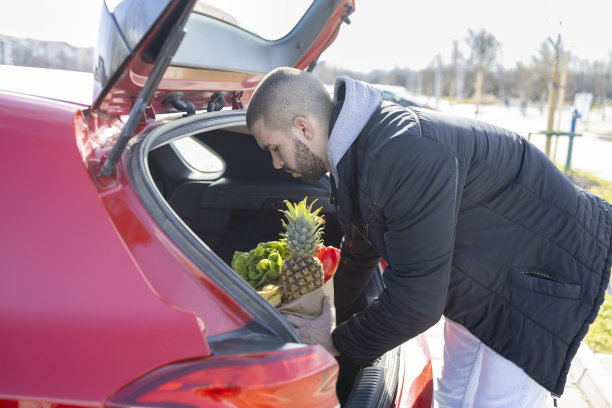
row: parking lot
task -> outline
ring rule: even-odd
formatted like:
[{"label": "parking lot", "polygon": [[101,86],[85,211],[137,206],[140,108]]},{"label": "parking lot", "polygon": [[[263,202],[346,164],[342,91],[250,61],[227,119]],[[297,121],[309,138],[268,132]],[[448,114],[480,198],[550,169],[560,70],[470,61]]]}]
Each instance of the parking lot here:
[{"label": "parking lot", "polygon": [[[590,112],[588,122],[578,118],[575,132],[582,135],[574,138],[571,160],[571,168],[587,171],[598,177],[612,181],[612,108],[608,107],[605,114],[599,109],[595,109]],[[478,119],[495,124],[514,131],[527,138],[530,133],[546,130],[547,120],[547,109],[536,105],[527,106],[524,116],[518,104],[506,106],[498,104],[496,105],[482,105],[479,110]],[[551,144],[551,158],[565,167],[569,142],[569,136],[552,137]],[[454,104],[440,101],[439,110],[470,117],[474,117],[475,106],[470,104]],[[570,132],[571,119],[570,105],[563,108],[560,121],[554,120],[560,125],[558,130],[562,132]],[[539,134],[533,134],[529,140],[543,151],[545,147],[546,136]]]}]

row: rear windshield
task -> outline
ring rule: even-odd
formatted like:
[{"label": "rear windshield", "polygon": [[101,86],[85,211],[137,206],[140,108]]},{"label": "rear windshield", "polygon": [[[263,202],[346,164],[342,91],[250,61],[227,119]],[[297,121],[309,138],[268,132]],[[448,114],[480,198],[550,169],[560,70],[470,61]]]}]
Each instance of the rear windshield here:
[{"label": "rear windshield", "polygon": [[196,12],[213,16],[231,24],[235,25],[267,40],[276,40],[282,38],[294,28],[313,2],[312,0],[216,0],[198,1],[195,8]]}]

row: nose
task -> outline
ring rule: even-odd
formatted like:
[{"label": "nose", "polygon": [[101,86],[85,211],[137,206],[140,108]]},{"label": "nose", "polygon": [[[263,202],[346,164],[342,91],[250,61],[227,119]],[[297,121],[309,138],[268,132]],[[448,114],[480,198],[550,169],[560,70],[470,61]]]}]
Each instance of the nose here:
[{"label": "nose", "polygon": [[273,166],[275,169],[282,169],[284,166],[284,162],[279,158],[276,155],[272,154],[272,158]]}]

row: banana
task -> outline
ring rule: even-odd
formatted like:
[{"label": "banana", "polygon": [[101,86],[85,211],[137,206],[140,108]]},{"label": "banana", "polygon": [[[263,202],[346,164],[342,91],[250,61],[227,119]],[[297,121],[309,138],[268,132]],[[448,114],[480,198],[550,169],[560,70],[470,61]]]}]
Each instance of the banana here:
[{"label": "banana", "polygon": [[272,305],[277,308],[281,303],[281,285],[268,284],[262,288],[262,290],[256,292],[260,295],[265,299]]},{"label": "banana", "polygon": [[281,305],[282,300],[282,296],[280,292],[274,296],[266,300],[273,306],[275,308]]}]

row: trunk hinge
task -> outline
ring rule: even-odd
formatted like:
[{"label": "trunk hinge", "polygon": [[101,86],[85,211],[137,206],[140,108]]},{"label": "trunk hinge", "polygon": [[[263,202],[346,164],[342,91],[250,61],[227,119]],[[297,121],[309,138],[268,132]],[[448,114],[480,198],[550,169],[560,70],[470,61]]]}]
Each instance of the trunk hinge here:
[{"label": "trunk hinge", "polygon": [[242,94],[243,96],[243,91],[237,91],[233,93],[232,98],[232,109],[235,110],[239,109],[243,109],[243,104],[241,100]]}]

